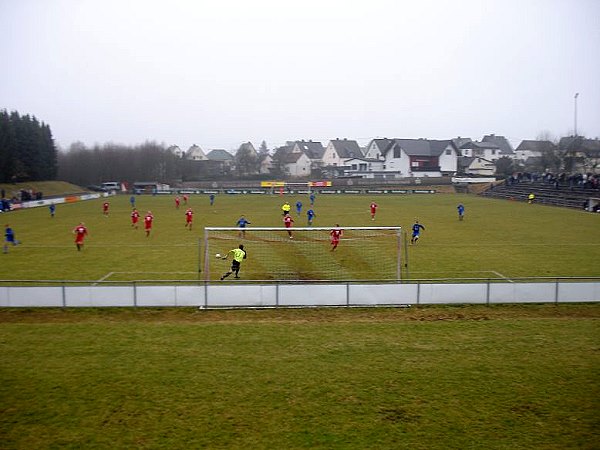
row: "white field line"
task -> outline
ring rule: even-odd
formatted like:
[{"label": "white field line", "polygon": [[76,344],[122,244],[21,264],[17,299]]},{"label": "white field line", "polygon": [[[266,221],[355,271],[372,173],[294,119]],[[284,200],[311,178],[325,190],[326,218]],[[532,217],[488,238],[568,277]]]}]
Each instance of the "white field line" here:
[{"label": "white field line", "polygon": [[491,272],[495,274],[501,278],[503,278],[509,282],[511,283],[515,283],[511,279],[496,271],[493,271],[493,270],[489,272]]},{"label": "white field line", "polygon": [[195,274],[198,272],[184,271],[175,271],[171,272],[167,271],[114,271],[116,272],[111,272],[111,274]]},{"label": "white field line", "polygon": [[[84,248],[121,248],[125,247],[136,248],[143,248],[150,249],[154,247],[190,247],[190,244],[155,244],[151,243],[147,244],[99,244],[95,245],[86,243]],[[74,247],[71,245],[49,245],[29,244],[25,247],[34,248],[57,248]]]},{"label": "white field line", "polygon": [[[483,270],[481,271],[452,271],[452,273],[461,274],[488,274],[490,273],[495,275],[496,277],[504,279],[512,283],[515,283],[511,279],[500,273],[496,271],[492,270]],[[438,273],[440,272],[430,271],[412,271],[409,273],[414,274],[425,274]]]},{"label": "white field line", "polygon": [[96,283],[91,284],[94,286],[98,284],[98,283],[103,281],[107,279],[115,273],[116,272],[110,272],[103,277],[97,280]]},{"label": "white field line", "polygon": [[150,275],[163,274],[195,274],[198,272],[187,272],[189,271],[184,272],[178,271],[174,272],[158,271],[114,271],[110,272],[103,277],[97,280],[91,285],[95,286],[99,283],[108,279],[113,275],[118,274],[146,274]]}]

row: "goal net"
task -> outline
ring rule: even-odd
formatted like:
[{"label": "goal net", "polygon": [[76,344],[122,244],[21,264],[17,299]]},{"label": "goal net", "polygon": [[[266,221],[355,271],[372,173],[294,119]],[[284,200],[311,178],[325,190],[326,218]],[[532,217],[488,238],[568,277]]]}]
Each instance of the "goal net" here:
[{"label": "goal net", "polygon": [[[254,228],[214,227],[205,228],[202,268],[205,280],[218,280],[231,268],[232,254],[225,261],[215,256],[218,254],[223,256],[243,243],[248,258],[241,262],[240,279],[250,280],[397,280],[401,278],[402,255],[401,227],[342,227],[338,228],[314,227],[300,227],[287,229],[282,227],[258,227]],[[339,242],[334,250],[332,230],[342,230]]]}]

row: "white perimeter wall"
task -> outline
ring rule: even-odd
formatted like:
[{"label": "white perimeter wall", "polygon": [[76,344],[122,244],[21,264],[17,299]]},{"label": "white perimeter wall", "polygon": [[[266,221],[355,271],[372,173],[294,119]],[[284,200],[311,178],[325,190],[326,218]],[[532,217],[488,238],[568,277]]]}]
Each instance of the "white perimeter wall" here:
[{"label": "white perimeter wall", "polygon": [[139,286],[133,285],[111,286],[71,286],[29,287],[0,286],[0,307],[165,307],[194,306],[210,308],[235,307],[293,307],[334,306],[375,306],[449,304],[468,304],[600,302],[600,282],[564,282],[502,283],[492,283],[454,284],[305,284],[213,284],[190,286]]}]

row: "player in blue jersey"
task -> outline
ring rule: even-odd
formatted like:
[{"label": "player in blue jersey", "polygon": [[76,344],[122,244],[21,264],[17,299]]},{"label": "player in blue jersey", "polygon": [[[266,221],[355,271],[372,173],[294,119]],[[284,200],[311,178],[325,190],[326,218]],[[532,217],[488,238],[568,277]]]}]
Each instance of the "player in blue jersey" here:
[{"label": "player in blue jersey", "polygon": [[464,205],[460,204],[457,206],[458,216],[459,220],[463,220],[465,209]]},{"label": "player in blue jersey", "polygon": [[316,215],[312,208],[308,210],[306,214],[307,214],[307,222],[308,226],[312,226],[313,220]]},{"label": "player in blue jersey", "polygon": [[412,226],[412,230],[411,245],[416,244],[420,236],[420,229],[425,230],[425,227],[419,223],[417,219],[414,224]]},{"label": "player in blue jersey", "polygon": [[236,224],[239,229],[240,227],[239,237],[241,238],[245,238],[245,231],[246,225],[251,224],[246,218],[242,215]]},{"label": "player in blue jersey", "polygon": [[210,204],[210,206],[214,206],[215,196],[212,192],[209,196]]},{"label": "player in blue jersey", "polygon": [[7,224],[5,226],[5,242],[3,248],[3,253],[8,253],[9,243],[13,246],[17,246],[20,242],[15,238],[15,234],[12,228]]},{"label": "player in blue jersey", "polygon": [[314,206],[315,198],[315,196],[314,192],[311,192],[309,197],[310,201],[310,205],[313,206]]},{"label": "player in blue jersey", "polygon": [[296,203],[296,210],[298,215],[302,214],[301,213],[302,207],[302,202],[298,200]]}]

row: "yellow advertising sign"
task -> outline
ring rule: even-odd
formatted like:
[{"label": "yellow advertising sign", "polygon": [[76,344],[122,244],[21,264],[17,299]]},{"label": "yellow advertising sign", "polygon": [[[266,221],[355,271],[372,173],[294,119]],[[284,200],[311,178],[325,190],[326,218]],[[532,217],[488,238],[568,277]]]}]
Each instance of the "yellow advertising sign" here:
[{"label": "yellow advertising sign", "polygon": [[283,187],[285,186],[285,182],[281,181],[262,181],[261,183],[261,187],[271,188],[272,187]]}]

